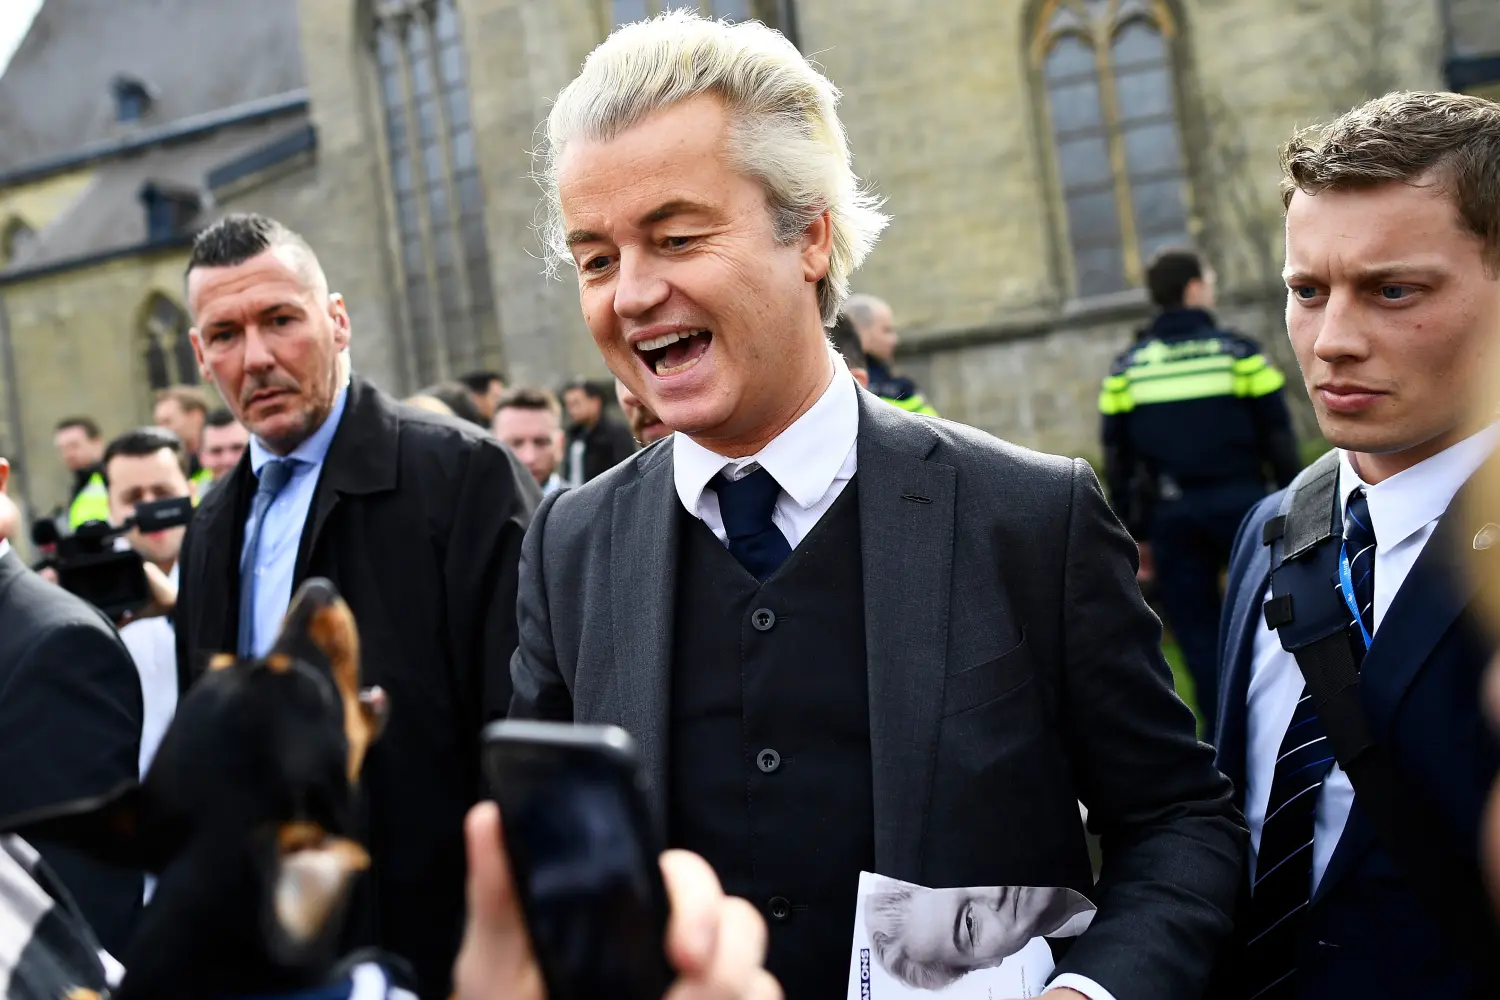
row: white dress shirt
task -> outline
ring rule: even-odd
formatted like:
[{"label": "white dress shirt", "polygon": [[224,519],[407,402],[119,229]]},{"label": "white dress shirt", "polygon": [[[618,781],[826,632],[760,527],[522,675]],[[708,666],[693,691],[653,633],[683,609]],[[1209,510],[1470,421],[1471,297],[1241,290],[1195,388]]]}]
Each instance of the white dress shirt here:
[{"label": "white dress shirt", "polygon": [[[1364,487],[1376,541],[1372,631],[1375,635],[1416,560],[1461,486],[1482,466],[1500,440],[1499,423],[1376,485],[1365,484],[1345,453],[1341,453],[1339,489],[1341,511],[1354,489]],[[1293,656],[1282,648],[1276,631],[1262,627],[1255,635],[1247,704],[1247,742],[1245,812],[1251,835],[1250,875],[1252,882],[1280,745],[1303,692],[1304,680]],[[1318,793],[1314,827],[1312,892],[1316,892],[1338,844],[1353,805],[1354,790],[1346,774],[1335,764]]]},{"label": "white dress shirt", "polygon": [[757,454],[730,460],[702,446],[680,431],[674,434],[673,453],[675,487],[685,510],[704,522],[727,547],[728,541],[716,493],[706,487],[721,472],[734,482],[764,467],[782,488],[771,519],[794,550],[833,504],[856,471],[856,441],[859,418],[856,384],[840,357],[829,350],[832,373],[822,396],[802,415]]},{"label": "white dress shirt", "polygon": [[[140,678],[143,701],[143,719],[139,758],[139,774],[143,778],[175,713],[178,697],[178,681],[174,625],[168,617],[158,616],[131,622],[119,630],[119,634],[134,662]],[[175,587],[178,581],[178,565],[174,564],[169,576]]]},{"label": "white dress shirt", "polygon": [[10,545],[7,539],[0,539],[0,558],[4,558],[9,553],[11,549]]},{"label": "white dress shirt", "polygon": [[[703,521],[723,544],[729,544],[715,492],[706,487],[721,472],[734,482],[764,467],[781,487],[771,519],[794,550],[835,502],[856,472],[859,416],[858,389],[841,356],[830,350],[831,378],[822,395],[814,405],[760,451],[753,455],[730,460],[700,445],[681,432],[674,433],[673,454],[675,486],[681,503],[688,512]],[[1049,984],[1049,988],[1072,988],[1092,1000],[1115,1000],[1111,993],[1089,978],[1066,973]]]}]

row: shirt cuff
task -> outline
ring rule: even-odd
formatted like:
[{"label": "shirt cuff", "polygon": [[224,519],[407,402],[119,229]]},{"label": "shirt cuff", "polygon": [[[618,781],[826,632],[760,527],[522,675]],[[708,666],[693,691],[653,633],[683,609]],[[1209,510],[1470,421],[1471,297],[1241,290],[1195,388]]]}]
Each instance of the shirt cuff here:
[{"label": "shirt cuff", "polygon": [[1115,1000],[1113,994],[1088,977],[1071,973],[1066,973],[1057,977],[1046,985],[1048,989],[1068,988],[1083,994],[1091,1000]]}]

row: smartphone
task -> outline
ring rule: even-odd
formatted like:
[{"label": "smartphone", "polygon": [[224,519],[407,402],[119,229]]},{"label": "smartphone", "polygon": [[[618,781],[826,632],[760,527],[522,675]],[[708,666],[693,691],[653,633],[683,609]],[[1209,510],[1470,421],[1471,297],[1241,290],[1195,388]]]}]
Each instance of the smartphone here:
[{"label": "smartphone", "polygon": [[660,1000],[673,980],[664,952],[668,905],[658,860],[662,847],[645,795],[645,780],[631,736],[617,727],[504,720],[490,724],[484,732],[484,770],[501,813],[507,853],[549,1000]]}]

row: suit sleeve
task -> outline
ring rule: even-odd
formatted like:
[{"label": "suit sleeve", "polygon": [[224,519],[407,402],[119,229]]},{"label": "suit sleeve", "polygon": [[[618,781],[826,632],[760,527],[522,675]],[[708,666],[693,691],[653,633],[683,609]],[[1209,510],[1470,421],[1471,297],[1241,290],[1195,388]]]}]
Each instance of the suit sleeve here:
[{"label": "suit sleeve", "polygon": [[[142,694],[137,669],[116,634],[102,622],[76,621],[53,628],[19,658],[0,697],[0,734],[4,734],[0,768],[0,814],[12,814],[103,796],[137,780],[143,712]],[[35,845],[72,894],[105,949],[117,953],[127,943],[142,902],[143,882],[141,872],[112,868],[43,842]]]},{"label": "suit sleeve", "polygon": [[565,721],[573,721],[573,706],[571,694],[558,668],[553,641],[545,578],[544,540],[547,520],[555,503],[564,494],[556,493],[544,500],[526,535],[520,562],[520,588],[517,609],[519,643],[511,662],[513,692],[509,717]]},{"label": "suit sleeve", "polygon": [[471,651],[466,659],[473,665],[467,682],[477,685],[480,725],[504,715],[510,700],[509,664],[517,643],[516,602],[521,543],[535,503],[536,488],[530,477],[499,443],[486,442],[474,450],[460,492],[452,535],[447,546],[446,584],[449,597],[449,621],[455,649]]},{"label": "suit sleeve", "polygon": [[1099,982],[1120,1000],[1201,995],[1219,943],[1230,931],[1248,833],[1232,803],[1230,783],[1213,767],[1213,749],[1197,741],[1194,716],[1175,693],[1170,670],[1160,651],[1161,626],[1144,601],[1134,577],[1134,544],[1108,509],[1092,471],[1082,461],[1074,463],[1063,599],[1064,672],[1061,705],[1063,729],[1080,798],[1088,809],[1090,827],[1102,837],[1103,865],[1096,891],[1097,917],[1057,969]]}]

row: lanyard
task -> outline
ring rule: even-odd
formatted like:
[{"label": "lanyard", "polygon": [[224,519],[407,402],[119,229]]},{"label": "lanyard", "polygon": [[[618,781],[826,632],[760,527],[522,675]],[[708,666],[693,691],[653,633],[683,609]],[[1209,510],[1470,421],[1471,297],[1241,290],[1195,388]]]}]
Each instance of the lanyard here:
[{"label": "lanyard", "polygon": [[1358,605],[1352,581],[1352,576],[1346,544],[1341,541],[1339,564],[1339,583],[1341,592],[1345,602],[1353,615],[1354,621],[1358,627],[1366,650],[1368,650],[1372,642],[1372,636],[1365,626]]}]

